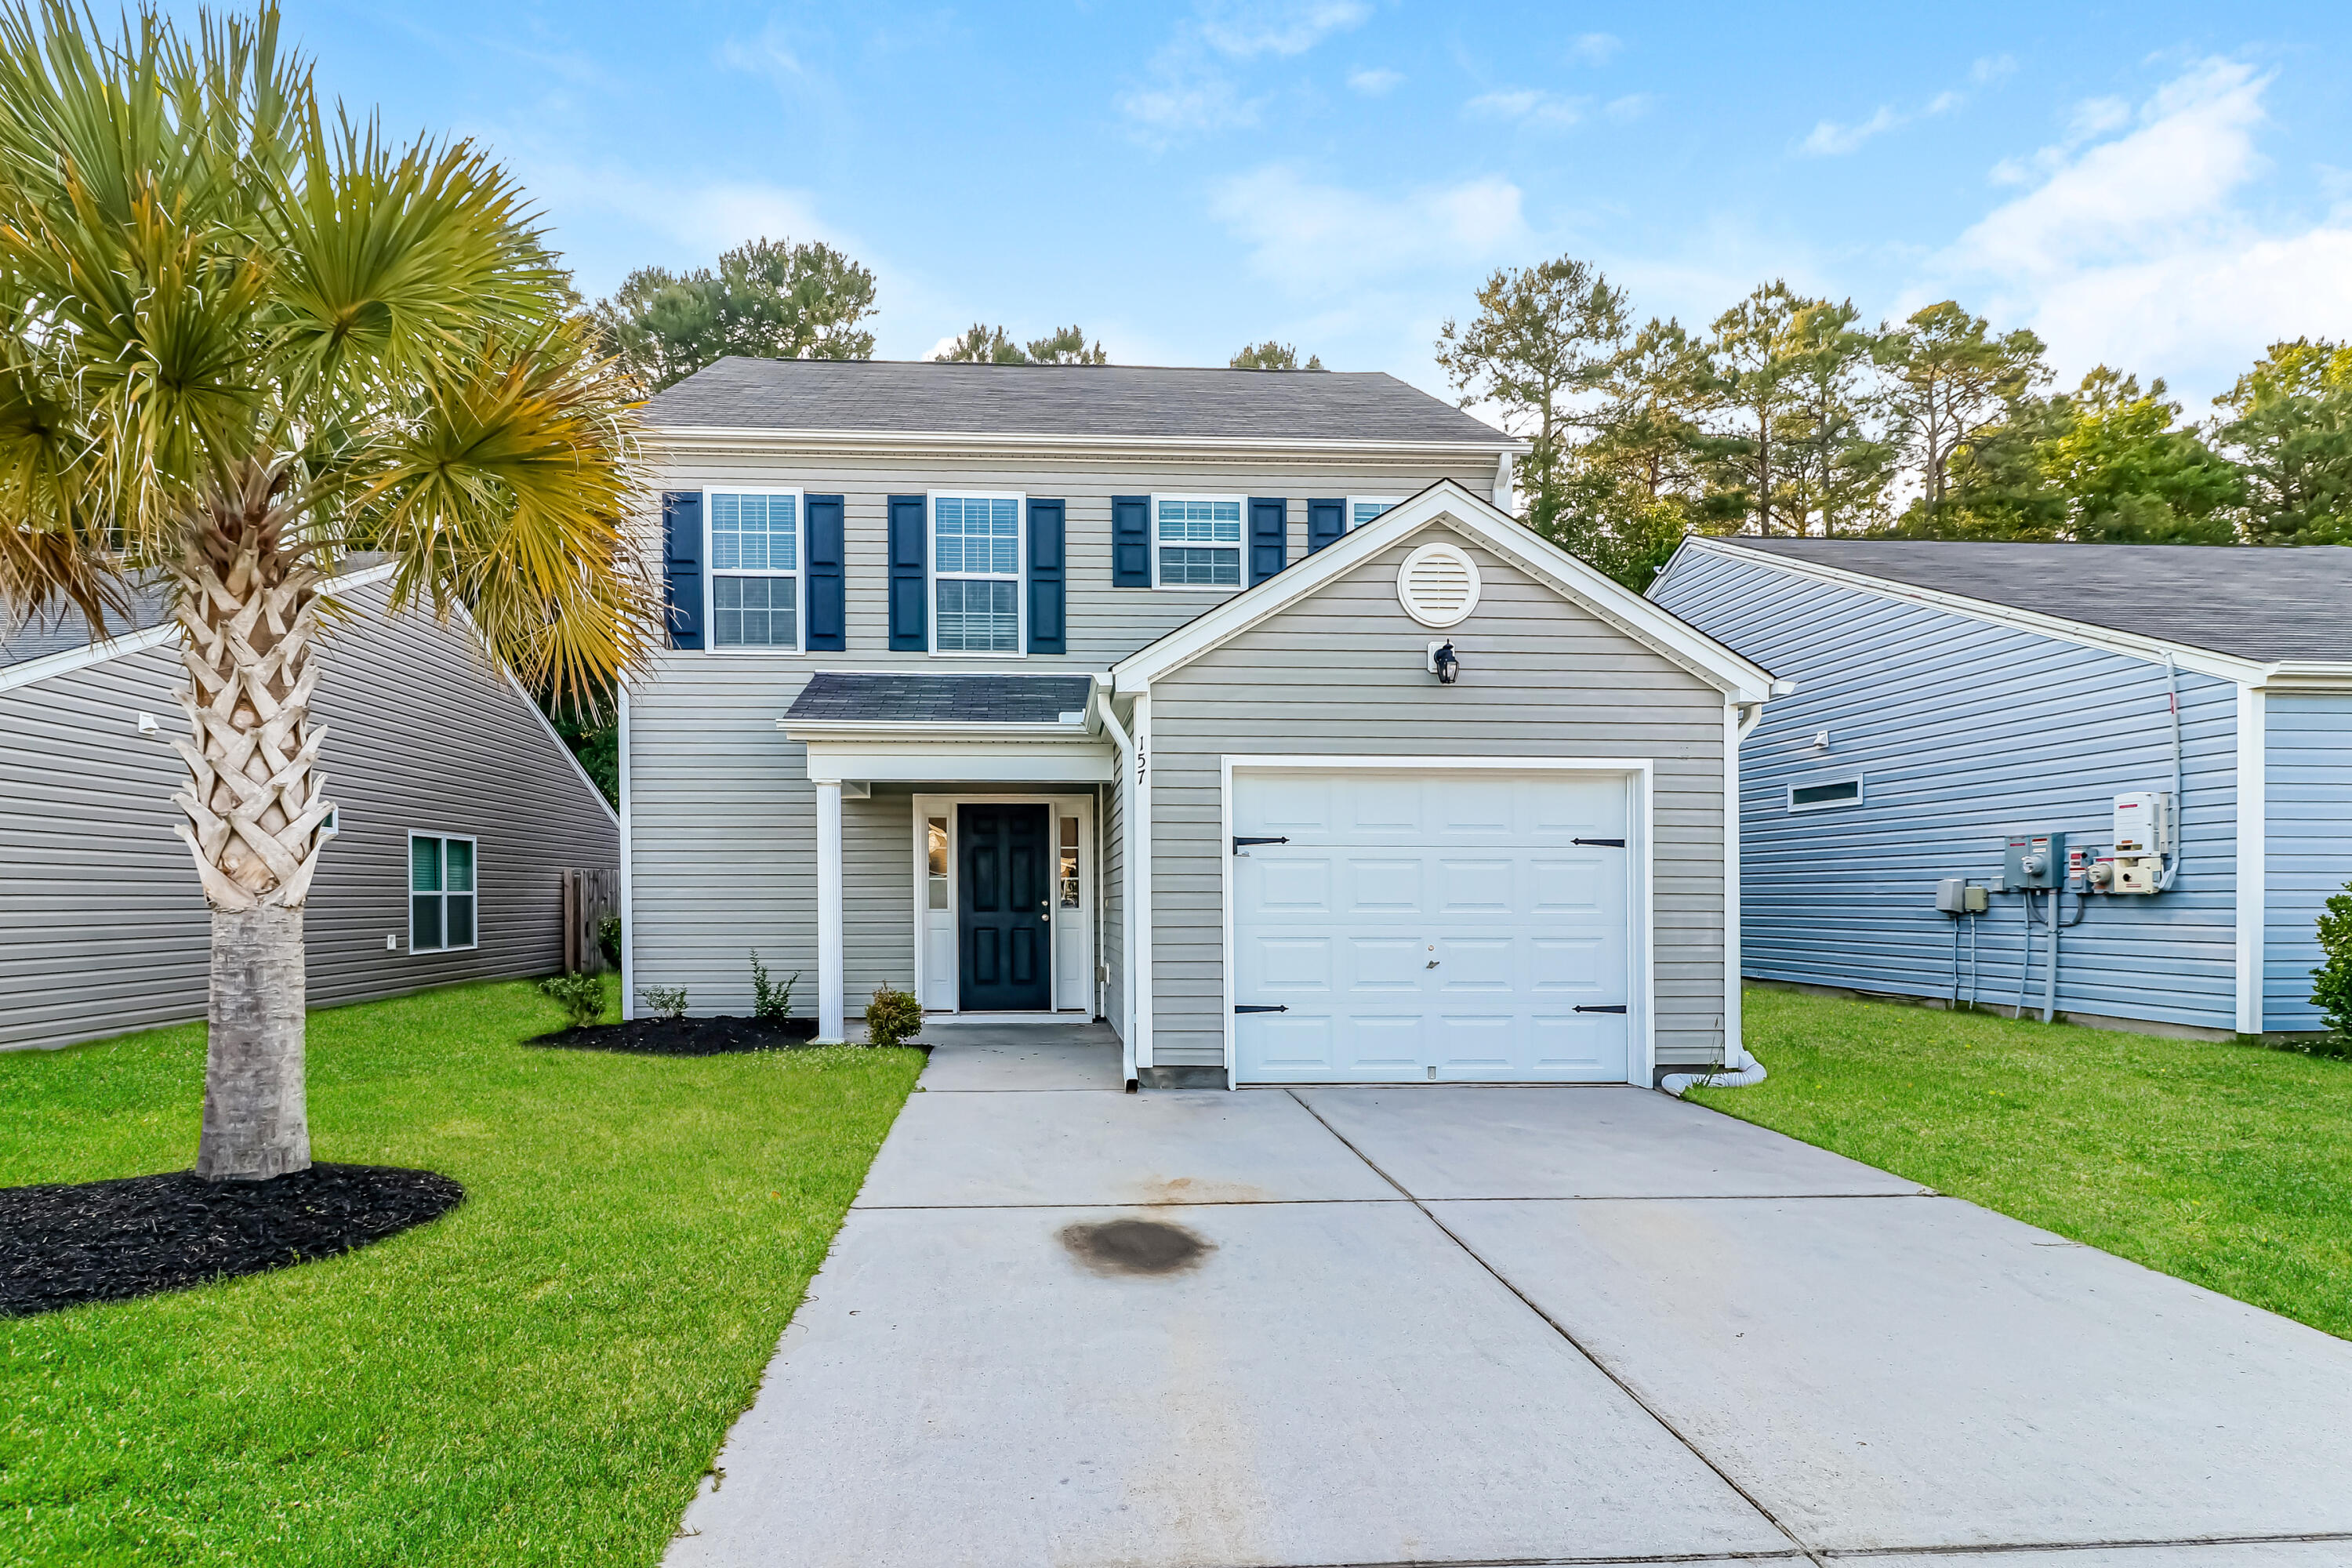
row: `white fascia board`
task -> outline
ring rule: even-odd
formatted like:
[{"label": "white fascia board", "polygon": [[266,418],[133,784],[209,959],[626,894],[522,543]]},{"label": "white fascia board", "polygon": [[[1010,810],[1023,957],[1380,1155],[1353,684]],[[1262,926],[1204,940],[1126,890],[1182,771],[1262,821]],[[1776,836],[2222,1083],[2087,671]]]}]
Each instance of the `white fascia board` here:
[{"label": "white fascia board", "polygon": [[2131,633],[2007,605],[1948,591],[1926,588],[1816,563],[1797,561],[1742,547],[1733,539],[1692,537],[1684,547],[1717,552],[1800,576],[1893,599],[1917,603],[1986,623],[2030,632],[2080,646],[2160,663],[2168,656],[2179,667],[2241,684],[2279,685],[2282,672],[2297,672],[2289,678],[2325,681],[2317,689],[2352,689],[2352,663],[2253,660],[2144,634]]},{"label": "white fascia board", "polygon": [[[127,632],[110,638],[0,668],[0,692],[155,647],[172,640],[177,634],[175,621],[167,619],[158,625]],[[330,578],[322,584],[322,592],[341,592],[366,586],[393,576],[395,567],[383,563]]]},{"label": "white fascia board", "polygon": [[1492,440],[1419,441],[1258,437],[1161,437],[1036,432],[865,431],[696,426],[652,427],[647,439],[660,453],[754,453],[779,449],[801,454],[821,449],[882,453],[922,453],[971,449],[1035,453],[1074,451],[1093,454],[1129,452],[1156,455],[1295,454],[1302,457],[1391,455],[1444,460],[1524,454],[1531,449],[1528,443],[1497,431]]},{"label": "white fascia board", "polygon": [[806,774],[813,783],[941,783],[1095,784],[1118,777],[1118,754],[1108,742],[1057,745],[996,744],[944,739],[934,742],[894,744],[882,742],[813,741],[807,744]]},{"label": "white fascia board", "polygon": [[2304,660],[2285,660],[2268,665],[2262,676],[2249,683],[2258,689],[2269,691],[2336,692],[2352,690],[2352,662]]},{"label": "white fascia board", "polygon": [[1542,581],[1554,591],[1742,703],[1761,702],[1769,695],[1770,673],[1533,533],[1456,481],[1444,479],[1377,519],[1131,655],[1113,668],[1117,690],[1123,694],[1148,689],[1150,683],[1311,595],[1433,521],[1450,525]]}]

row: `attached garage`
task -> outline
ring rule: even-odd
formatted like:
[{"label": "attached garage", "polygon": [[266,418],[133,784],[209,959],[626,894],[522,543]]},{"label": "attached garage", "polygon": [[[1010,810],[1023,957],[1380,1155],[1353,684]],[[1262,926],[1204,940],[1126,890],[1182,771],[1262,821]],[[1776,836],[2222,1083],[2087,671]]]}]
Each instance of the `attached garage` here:
[{"label": "attached garage", "polygon": [[1106,942],[1108,1010],[1133,1051],[1136,1079],[1152,1087],[1361,1083],[1641,1083],[1671,1069],[1748,1062],[1738,1045],[1737,738],[1770,694],[1771,676],[1446,481],[1349,531],[1114,667],[1100,713],[1119,751],[1119,786],[1105,803],[1118,880],[1105,890],[1118,940]]},{"label": "attached garage", "polygon": [[1354,766],[1320,759],[1243,761],[1229,771],[1235,1082],[1505,1081],[1626,1082],[1633,1064],[1633,1030],[1647,1020],[1638,921],[1644,770],[1512,759],[1403,767],[1393,759],[1362,759]]}]

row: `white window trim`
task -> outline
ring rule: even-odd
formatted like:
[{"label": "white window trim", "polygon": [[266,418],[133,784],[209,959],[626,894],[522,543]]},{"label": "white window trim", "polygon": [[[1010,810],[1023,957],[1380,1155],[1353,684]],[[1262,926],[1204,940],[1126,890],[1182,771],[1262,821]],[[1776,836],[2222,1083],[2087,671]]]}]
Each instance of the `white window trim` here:
[{"label": "white window trim", "polygon": [[[1148,497],[1148,535],[1150,551],[1150,569],[1153,589],[1159,591],[1233,595],[1249,586],[1250,516],[1248,497],[1241,495],[1169,492]],[[1164,500],[1181,501],[1237,502],[1241,512],[1241,531],[1237,544],[1238,581],[1234,584],[1165,584],[1160,579],[1161,540],[1159,531],[1158,506]]]},{"label": "white window trim", "polygon": [[[930,657],[943,658],[1022,659],[1027,658],[1028,626],[1027,559],[1028,520],[1025,492],[1008,492],[974,489],[945,489],[927,491],[925,525],[926,615]],[[1016,570],[1011,580],[1016,584],[1017,648],[1008,652],[940,649],[938,643],[940,617],[936,587],[940,579],[936,504],[940,498],[965,500],[1010,500],[1015,503],[1016,531]],[[994,574],[955,574],[952,580],[990,581],[1008,580]]]},{"label": "white window trim", "polygon": [[[1787,786],[1787,810],[1791,813],[1801,813],[1853,808],[1865,805],[1867,796],[1865,777],[1861,772],[1814,777],[1790,783]],[[1798,790],[1835,786],[1848,784],[1853,784],[1855,793],[1853,798],[1800,803],[1795,798]]]},{"label": "white window trim", "polygon": [[[407,830],[408,851],[403,875],[409,884],[404,893],[404,917],[406,937],[403,949],[412,953],[434,954],[474,951],[479,947],[482,920],[481,864],[478,837],[470,835],[414,829]],[[445,944],[436,948],[419,950],[414,946],[415,923],[413,900],[418,894],[414,886],[414,840],[424,837],[444,842],[442,877],[445,886],[440,895],[444,901],[443,932],[446,935],[446,842],[465,841],[473,847],[474,941],[465,945]]]},{"label": "white window trim", "polygon": [[[1354,531],[1359,525],[1355,520],[1355,509],[1360,504],[1381,504],[1391,509],[1402,504],[1408,498],[1401,496],[1349,496],[1343,501],[1346,510],[1342,533]],[[1379,521],[1376,517],[1367,521]]]},{"label": "white window trim", "polygon": [[[805,497],[802,488],[739,484],[719,484],[704,487],[702,505],[703,650],[711,655],[798,658],[805,656],[807,583]],[[795,641],[791,647],[718,644],[716,634],[716,583],[721,573],[716,568],[713,532],[715,515],[714,497],[720,493],[736,495],[790,496],[795,499],[794,555],[797,565],[793,572],[729,570],[725,575],[741,577],[791,577],[794,582],[793,598]]]}]

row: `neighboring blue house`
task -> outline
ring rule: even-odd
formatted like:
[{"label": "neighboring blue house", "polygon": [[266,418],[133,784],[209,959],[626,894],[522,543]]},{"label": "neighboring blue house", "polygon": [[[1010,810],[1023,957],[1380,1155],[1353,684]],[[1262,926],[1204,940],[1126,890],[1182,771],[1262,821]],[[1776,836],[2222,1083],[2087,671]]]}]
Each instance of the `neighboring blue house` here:
[{"label": "neighboring blue house", "polygon": [[[2063,832],[2084,871],[2062,900],[2056,1008],[2081,1022],[2128,1021],[2212,1034],[2309,1033],[2324,1026],[2310,998],[2317,914],[2352,869],[2352,548],[2263,549],[1761,538],[1690,539],[1649,591],[1651,598],[1796,687],[1767,708],[1740,749],[1743,959],[1748,977],[2039,1009],[2050,939],[2026,914],[2047,915],[2050,895],[2001,891],[2011,838]],[[2120,795],[2176,789],[2180,836],[2168,887],[2150,894],[2103,891]],[[1988,890],[1981,917],[1940,913],[1937,887],[1963,878]]]}]

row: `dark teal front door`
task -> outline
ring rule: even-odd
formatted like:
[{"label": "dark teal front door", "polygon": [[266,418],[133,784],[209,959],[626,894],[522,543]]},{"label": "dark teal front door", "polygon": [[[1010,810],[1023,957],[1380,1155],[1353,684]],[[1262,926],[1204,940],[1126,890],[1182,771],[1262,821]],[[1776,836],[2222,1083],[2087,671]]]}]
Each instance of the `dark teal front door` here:
[{"label": "dark teal front door", "polygon": [[1049,942],[1050,853],[1048,808],[1042,805],[970,805],[959,806],[960,878],[960,1009],[966,1011],[1047,1011],[1050,1006]]}]

